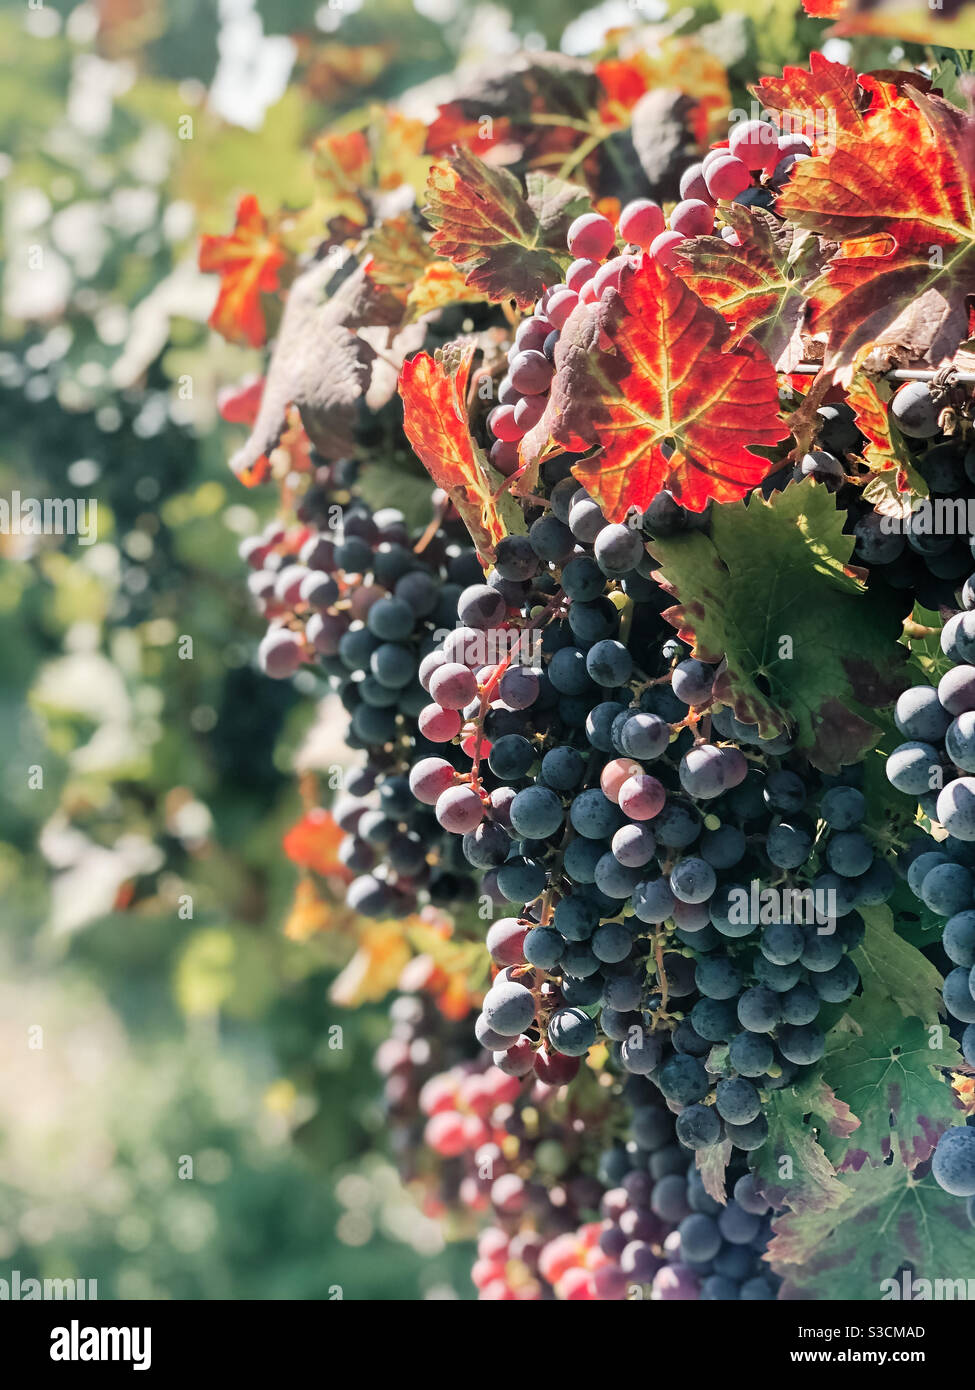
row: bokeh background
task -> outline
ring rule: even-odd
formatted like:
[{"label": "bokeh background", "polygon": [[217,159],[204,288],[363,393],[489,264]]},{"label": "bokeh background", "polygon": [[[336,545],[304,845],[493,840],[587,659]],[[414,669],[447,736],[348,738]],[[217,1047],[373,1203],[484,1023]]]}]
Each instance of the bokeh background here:
[{"label": "bokeh background", "polygon": [[[348,977],[354,944],[344,931],[308,933],[294,903],[296,871],[281,850],[281,835],[301,812],[295,765],[327,768],[342,754],[316,701],[256,674],[252,652],[262,627],[248,606],[237,542],[265,518],[274,500],[247,493],[225,468],[240,433],[217,416],[217,389],[261,369],[261,353],[227,344],[206,327],[217,284],[195,268],[199,233],[228,231],[239,194],[255,192],[264,208],[311,201],[309,138],[327,126],[354,125],[364,104],[394,100],[462,64],[547,44],[583,54],[597,49],[608,26],[664,16],[666,6],[615,0],[592,11],[573,0],[526,0],[513,7],[439,0],[113,0],[0,7],[0,196],[4,247],[0,355],[0,496],[97,499],[98,541],[0,534],[0,911],[0,1275],[97,1279],[99,1298],[326,1298],[337,1284],[348,1298],[471,1297],[469,1243],[446,1241],[435,1211],[421,1209],[396,1178],[372,1057],[387,1028],[386,1005]],[[723,60],[749,72],[793,60],[819,37],[791,2],[676,7],[666,22],[708,30]],[[342,1010],[333,990],[341,971],[360,1009]],[[193,1180],[178,1176],[185,1157],[193,1158]]]}]

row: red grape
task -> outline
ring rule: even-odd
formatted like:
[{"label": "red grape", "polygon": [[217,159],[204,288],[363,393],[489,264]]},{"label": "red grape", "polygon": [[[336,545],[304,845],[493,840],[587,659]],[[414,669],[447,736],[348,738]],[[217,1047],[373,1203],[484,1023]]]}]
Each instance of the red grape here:
[{"label": "red grape", "polygon": [[461,835],[473,831],[483,818],[484,807],[477,793],[470,786],[462,785],[449,788],[441,794],[436,804],[436,817],[439,824],[449,833]]},{"label": "red grape", "polygon": [[665,222],[662,210],[657,203],[647,199],[639,199],[629,202],[622,210],[619,221],[620,235],[628,242],[647,250],[654,238],[664,230]]},{"label": "red grape", "polygon": [[599,214],[590,213],[582,215],[574,220],[568,229],[567,242],[568,249],[574,257],[602,261],[615,243],[615,229],[609,219]]},{"label": "red grape", "polygon": [[284,679],[294,674],[303,659],[303,643],[299,634],[286,628],[272,628],[266,633],[259,646],[258,659],[262,670],[273,679]]},{"label": "red grape", "polygon": [[535,1075],[545,1084],[551,1086],[560,1086],[566,1084],[574,1078],[580,1068],[580,1058],[568,1056],[542,1048],[535,1053],[534,1064]]},{"label": "red grape", "polygon": [[[531,395],[521,400],[515,408],[515,420],[520,429],[526,432],[539,422],[544,412],[548,402],[548,395]],[[509,447],[517,448],[513,444]]]},{"label": "red grape", "polygon": [[497,439],[507,442],[516,442],[522,437],[524,432],[517,427],[514,416],[514,405],[506,404],[495,407],[488,416],[487,421],[488,427]]},{"label": "red grape", "polygon": [[665,804],[666,794],[664,787],[657,779],[648,774],[640,773],[628,779],[621,788],[619,794],[619,805],[628,817],[637,821],[649,820],[659,814]]},{"label": "red grape", "polygon": [[418,717],[418,730],[429,741],[435,743],[448,742],[458,734],[462,726],[460,715],[455,710],[446,710],[434,703],[423,708]]},{"label": "red grape", "polygon": [[520,323],[514,337],[514,345],[518,352],[541,348],[548,330],[544,322],[540,318],[530,317]]},{"label": "red grape", "polygon": [[675,249],[687,240],[686,236],[676,231],[665,231],[655,238],[650,248],[650,255],[661,264],[671,269],[677,264]]},{"label": "red grape", "polygon": [[554,328],[561,330],[572,311],[577,305],[579,297],[576,293],[564,287],[560,287],[557,293],[552,298],[547,308],[547,315]]},{"label": "red grape", "polygon": [[745,164],[734,156],[730,156],[714,161],[710,166],[705,177],[709,192],[716,199],[731,199],[751,185],[751,175]]},{"label": "red grape", "polygon": [[468,667],[456,662],[447,662],[437,668],[430,680],[430,693],[433,698],[442,708],[457,710],[462,709],[477,697],[477,683],[474,675]]},{"label": "red grape", "polygon": [[541,351],[533,349],[521,352],[511,361],[509,372],[512,385],[517,391],[526,396],[537,395],[548,390],[553,377],[553,365]]},{"label": "red grape", "polygon": [[778,132],[768,121],[754,120],[736,125],[732,131],[729,142],[729,151],[738,158],[752,171],[760,171],[773,168],[781,156],[778,145]]},{"label": "red grape", "polygon": [[681,177],[679,185],[681,199],[694,199],[707,202],[713,201],[713,197],[709,191],[704,174],[704,164],[699,162],[691,165],[686,169]]},{"label": "red grape", "polygon": [[670,215],[671,230],[687,237],[710,234],[714,224],[714,213],[710,204],[694,199],[688,199],[677,204]]},{"label": "red grape", "polygon": [[[492,465],[504,476],[509,476],[516,471],[520,464],[517,442],[512,442],[497,440],[492,446],[489,452],[489,458]],[[515,406],[516,420],[519,406],[522,402]]]},{"label": "red grape", "polygon": [[566,273],[565,280],[566,287],[574,292],[579,293],[584,285],[590,280],[599,268],[596,261],[584,258],[580,258],[572,262]]},{"label": "red grape", "polygon": [[441,793],[454,783],[456,772],[452,765],[445,760],[437,757],[427,757],[415,764],[409,774],[410,788],[417,800],[426,805],[435,805]]}]

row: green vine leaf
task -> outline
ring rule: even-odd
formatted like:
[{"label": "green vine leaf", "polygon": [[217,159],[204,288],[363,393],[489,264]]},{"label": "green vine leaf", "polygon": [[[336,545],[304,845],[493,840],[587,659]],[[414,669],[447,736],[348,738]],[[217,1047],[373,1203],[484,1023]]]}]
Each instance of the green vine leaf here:
[{"label": "green vine leaf", "polygon": [[849,1106],[839,1099],[821,1077],[814,1074],[798,1084],[771,1092],[765,1110],[769,1125],[769,1138],[755,1154],[755,1178],[761,1192],[774,1207],[787,1206],[798,1212],[830,1210],[846,1199],[846,1191],[819,1140],[823,1131],[845,1140],[856,1130],[860,1122]]},{"label": "green vine leaf", "polygon": [[697,531],[651,543],[650,550],[661,566],[660,580],[679,602],[665,614],[703,660],[727,662],[714,687],[717,700],[730,704],[739,720],[758,724],[761,736],[771,736],[790,725],[796,726],[796,745],[818,769],[831,772],[859,759],[876,743],[879,726],[864,713],[890,704],[907,682],[903,651],[896,644],[901,625],[895,606],[875,591],[868,598],[862,584],[847,569],[852,542],[843,532],[844,516],[825,487],[810,481],[791,485],[767,502],[756,494],[748,501],[715,507],[710,538]]},{"label": "green vine leaf", "polygon": [[866,1164],[883,1164],[895,1150],[899,1162],[909,1169],[929,1158],[942,1131],[960,1119],[952,1091],[939,1069],[961,1065],[959,1049],[944,1025],[927,1026],[917,1017],[905,1018],[895,1003],[871,993],[851,1002],[845,1027],[841,1022],[828,1036],[822,1075],[838,1096],[857,1112],[861,1123],[851,1146],[827,1145],[838,1168],[858,1170]]},{"label": "green vine leaf", "polygon": [[884,1000],[888,999],[896,1004],[902,1014],[935,1023],[944,1011],[941,995],[942,977],[937,968],[926,959],[918,948],[897,934],[891,909],[887,904],[875,907],[864,907],[859,910],[866,927],[863,941],[851,954],[863,982],[863,996]]}]

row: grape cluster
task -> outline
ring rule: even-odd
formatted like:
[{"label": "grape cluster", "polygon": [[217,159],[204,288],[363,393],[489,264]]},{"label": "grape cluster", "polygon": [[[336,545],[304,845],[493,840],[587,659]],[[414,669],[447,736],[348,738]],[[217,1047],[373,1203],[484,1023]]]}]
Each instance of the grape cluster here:
[{"label": "grape cluster", "polygon": [[[346,893],[349,905],[365,916],[403,916],[415,910],[421,889],[435,905],[448,905],[470,894],[470,866],[411,793],[406,773],[416,754],[432,750],[416,721],[428,698],[418,679],[420,663],[435,643],[435,632],[454,623],[457,599],[470,579],[482,576],[480,567],[456,520],[442,524],[435,534],[411,535],[399,510],[388,508],[373,512],[361,498],[350,497],[340,507],[324,492],[316,503],[305,499],[304,514],[323,523],[287,527],[276,520],[240,548],[251,568],[249,588],[269,627],[259,649],[259,661],[267,675],[283,680],[306,666],[326,678],[349,714],[346,746],[367,753],[365,765],[351,772],[332,812],[347,837],[339,852],[343,863],[355,875]],[[442,496],[434,501],[446,512]]]},{"label": "grape cluster", "polygon": [[629,1076],[624,1083],[622,1099],[629,1112],[629,1137],[603,1153],[599,1173],[605,1189],[600,1205],[601,1222],[589,1222],[578,1231],[558,1236],[544,1248],[539,1267],[560,1298],[614,1301],[648,1296],[656,1300],[774,1300],[779,1282],[762,1259],[770,1237],[769,1206],[740,1162],[726,1174],[734,1192],[725,1205],[708,1195],[700,1175],[675,1131],[679,1121],[647,1077]]},{"label": "grape cluster", "polygon": [[[907,741],[897,746],[887,759],[887,776],[896,789],[912,797],[929,817],[948,833],[943,838],[919,837],[906,848],[901,860],[909,887],[931,912],[945,919],[941,944],[952,966],[943,983],[943,1000],[949,1016],[963,1027],[960,1044],[967,1064],[975,1066],[975,775],[975,578],[971,576],[962,588],[963,609],[948,619],[941,632],[941,649],[953,663],[936,686],[914,686],[900,695],[895,708],[895,724]],[[939,1142],[931,1168],[936,1179],[947,1192],[972,1199],[969,1212],[975,1220],[975,1128],[961,1126],[947,1130]]]},{"label": "grape cluster", "polygon": [[[944,981],[944,1002],[951,1017],[967,1025],[961,1042],[967,1062],[975,1061],[975,843],[975,755],[975,663],[975,613],[968,607],[947,620],[941,635],[941,649],[954,663],[936,686],[923,685],[910,688],[900,696],[895,707],[895,724],[906,740],[891,751],[886,764],[887,777],[897,790],[913,798],[929,818],[948,833],[943,839],[919,838],[908,847],[903,859],[908,885],[931,912],[946,919],[942,945],[955,967]],[[964,589],[964,602],[975,604],[971,579]]]},{"label": "grape cluster", "polygon": [[[643,252],[670,269],[675,266],[675,253],[689,238],[713,234],[719,200],[769,208],[797,160],[810,157],[810,144],[799,136],[779,136],[772,124],[752,120],[734,127],[728,146],[717,147],[686,170],[680,182],[681,198],[667,219],[661,206],[649,199],[635,199],[623,207],[617,225],[600,213],[585,213],[574,220],[567,232],[567,248],[574,258],[562,282],[547,287],[533,313],[518,326],[508,357],[508,370],[498,386],[498,402],[487,418],[490,463],[504,476],[511,476],[519,467],[518,443],[544,414],[555,370],[555,349],[568,318],[579,304],[595,304],[608,290],[618,288],[624,268],[638,265]],[[741,244],[732,226],[723,226],[721,236],[734,245]]]},{"label": "grape cluster", "polygon": [[[822,1005],[847,1001],[860,984],[850,953],[865,931],[855,906],[885,902],[896,880],[861,828],[867,804],[851,768],[842,779],[813,778],[784,733],[766,739],[714,699],[715,667],[694,658],[665,630],[641,529],[608,524],[594,500],[570,478],[550,478],[550,505],[524,535],[502,540],[488,582],[463,591],[457,627],[423,663],[420,679],[433,698],[418,720],[428,738],[458,742],[472,757],[469,773],[445,759],[423,758],[410,772],[411,787],[484,874],[482,889],[500,907],[514,909],[491,924],[486,943],[498,971],[474,1028],[481,1045],[544,1080],[569,1081],[594,1042],[606,1041],[623,1071],[651,1078],[670,1105],[682,1109],[676,1135],[685,1149],[703,1149],[728,1137],[744,1152],[760,1147],[767,1135],[762,1093],[787,1083],[822,1056],[826,1037],[816,1022]],[[483,665],[487,639],[510,656]]]}]

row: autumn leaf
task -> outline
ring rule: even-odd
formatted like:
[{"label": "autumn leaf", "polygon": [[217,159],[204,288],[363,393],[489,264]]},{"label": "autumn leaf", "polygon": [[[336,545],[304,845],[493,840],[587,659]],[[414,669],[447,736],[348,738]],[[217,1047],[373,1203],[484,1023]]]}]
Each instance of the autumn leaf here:
[{"label": "autumn leaf", "polygon": [[253,425],[257,415],[264,388],[264,376],[259,376],[247,380],[234,387],[227,388],[219,393],[217,403],[218,411],[222,419],[229,423]]},{"label": "autumn leaf", "polygon": [[366,226],[372,219],[373,206],[381,195],[408,183],[419,194],[423,189],[430,161],[422,156],[426,132],[425,124],[392,109],[373,106],[369,112],[366,124],[360,129],[320,136],[313,146],[313,167],[317,185],[315,213],[326,224],[338,219],[346,221],[354,228]]},{"label": "autumn leaf", "polygon": [[740,337],[750,332],[769,355],[777,370],[787,372],[805,357],[801,333],[804,310],[804,288],[823,267],[818,239],[761,210],[753,210],[730,202],[722,213],[742,243],[737,247],[720,237],[694,237],[679,248],[676,272],[710,308],[716,309]]},{"label": "autumn leaf", "polygon": [[283,933],[288,939],[301,943],[309,940],[316,935],[335,926],[335,907],[320,895],[313,879],[305,877],[299,880],[295,892],[294,898],[283,927]]},{"label": "autumn leaf", "polygon": [[406,184],[412,187],[419,200],[423,196],[432,160],[424,154],[428,126],[424,121],[407,116],[395,109],[375,107],[373,111],[370,132],[370,139],[373,152],[376,187],[381,192],[392,191]]},{"label": "autumn leaf", "polygon": [[548,285],[559,282],[571,259],[566,249],[566,232],[571,221],[590,206],[588,196],[582,188],[536,173],[527,174],[527,196],[517,179],[504,168],[490,167],[467,150],[459,150],[447,160],[434,164],[430,171],[425,215],[436,229],[430,243],[433,250],[464,269],[468,286],[493,302],[514,298],[523,310],[532,306]]},{"label": "autumn leaf", "polygon": [[350,1008],[366,1003],[379,1001],[395,988],[402,971],[410,958],[411,951],[401,922],[367,922],[361,931],[357,950],[350,961],[332,983],[328,993],[331,1002]]},{"label": "autumn leaf", "polygon": [[899,0],[848,0],[845,6],[841,4],[835,15],[837,22],[828,33],[840,37],[864,35],[895,39],[922,45],[926,48],[936,45],[942,49],[972,49],[975,45],[975,25],[966,0],[941,0],[936,4],[929,0],[917,0],[912,4]]},{"label": "autumn leaf", "polygon": [[482,154],[511,138],[511,122],[503,116],[468,115],[461,101],[452,101],[439,106],[437,116],[426,132],[426,149],[429,154],[439,156],[448,154],[457,146],[475,149]]},{"label": "autumn leaf", "polygon": [[751,337],[731,347],[728,325],[676,276],[645,255],[639,267],[623,270],[619,292],[607,292],[598,304],[575,309],[555,349],[556,372],[546,413],[523,442],[522,459],[527,465],[540,455],[549,438],[573,451],[599,443],[603,451],[575,465],[572,472],[613,521],[622,521],[631,507],[644,511],[658,491],[667,488],[688,509],[701,512],[711,498],[724,502],[743,496],[769,472],[769,461],[752,452],[753,446],[773,447],[788,433],[778,414],[778,393],[774,367]]},{"label": "autumn leaf", "polygon": [[495,546],[507,533],[525,530],[522,513],[506,492],[501,492],[504,480],[491,466],[471,435],[468,420],[467,393],[474,353],[473,343],[447,345],[433,357],[421,352],[403,366],[398,383],[404,411],[404,430],[411,445],[437,486],[447,492],[465,523],[479,552],[486,557],[492,556]]},{"label": "autumn leaf", "polygon": [[719,118],[727,114],[731,104],[727,71],[722,61],[695,37],[670,35],[663,38],[652,51],[643,45],[624,57],[604,60],[596,65],[596,72],[604,90],[597,109],[603,124],[610,128],[630,125],[633,110],[646,93],[655,89],[670,88],[691,97],[694,104],[689,114],[689,122],[698,145],[707,145]]},{"label": "autumn leaf", "polygon": [[301,817],[282,837],[282,847],[286,856],[295,864],[324,876],[335,875],[350,877],[349,872],[338,857],[338,850],[344,838],[344,833],[334,820],[330,812],[322,808],[314,808]]},{"label": "autumn leaf", "polygon": [[247,195],[239,200],[234,230],[230,235],[206,235],[201,238],[198,267],[205,272],[217,273],[221,276],[220,291],[208,323],[229,341],[247,343],[256,348],[264,343],[267,332],[259,295],[272,292],[279,287],[278,273],[287,258],[276,238],[269,234],[267,223],[253,195]]},{"label": "autumn leaf", "polygon": [[[457,145],[482,155],[493,149],[508,163],[519,157],[529,168],[544,161],[547,167],[556,167],[586,139],[585,125],[595,112],[601,89],[591,63],[556,52],[534,52],[508,57],[503,65],[490,64],[475,70],[452,99],[442,106],[427,133],[427,153],[437,156],[449,155]],[[559,117],[566,119],[566,125],[557,124]]]},{"label": "autumn leaf", "polygon": [[913,465],[910,454],[900,433],[892,424],[886,404],[892,394],[890,384],[857,371],[846,398],[854,413],[856,425],[867,441],[862,456],[877,475],[866,484],[863,491],[863,498],[884,514],[904,516],[909,512],[912,495],[927,496],[929,490],[926,483]]},{"label": "autumn leaf", "polygon": [[453,304],[482,302],[484,296],[466,283],[463,272],[448,261],[437,260],[427,266],[410,291],[407,302],[412,317],[418,318],[433,311]]},{"label": "autumn leaf", "polygon": [[780,130],[831,139],[838,128],[863,133],[867,103],[859,86],[855,70],[848,65],[827,59],[821,53],[813,51],[810,56],[810,69],[787,65],[781,78],[768,76],[759,80],[751,90],[764,109],[780,113],[775,123]]},{"label": "autumn leaf", "polygon": [[771,736],[789,726],[795,727],[796,746],[822,771],[833,773],[858,760],[876,743],[878,728],[868,715],[893,701],[907,683],[904,652],[896,646],[902,623],[896,602],[867,591],[847,570],[853,542],[843,531],[845,517],[824,485],[794,482],[765,502],[757,492],[747,501],[714,509],[710,538],[697,531],[649,543],[662,568],[660,580],[679,602],[664,614],[703,660],[727,662],[714,687],[717,701],[729,704],[742,722],[757,723],[762,736]]},{"label": "autumn leaf", "polygon": [[842,1175],[847,1197],[834,1211],[788,1212],[773,1219],[774,1236],[765,1255],[774,1271],[786,1279],[779,1298],[788,1299],[876,1301],[885,1295],[883,1280],[896,1281],[906,1265],[916,1278],[944,1278],[946,1250],[953,1252],[952,1269],[975,1268],[975,1232],[959,1214],[959,1199],[943,1191],[929,1175],[920,1180],[897,1162],[888,1166],[863,1168],[859,1173]]},{"label": "autumn leaf", "polygon": [[915,91],[910,106],[886,106],[870,116],[868,140],[859,132],[837,129],[833,151],[799,163],[777,203],[778,212],[803,226],[844,243],[809,291],[811,331],[829,334],[827,362],[847,385],[858,364],[880,371],[899,355],[938,364],[950,358],[969,334],[965,298],[975,280],[975,120],[939,97]]},{"label": "autumn leaf", "polygon": [[342,216],[357,226],[365,225],[369,218],[368,208],[360,193],[369,182],[372,159],[368,141],[361,129],[345,133],[326,134],[317,139],[313,147],[313,168],[317,184],[317,201],[320,205],[322,221],[327,222]]},{"label": "autumn leaf", "polygon": [[643,55],[637,54],[633,60],[608,59],[596,64],[595,70],[604,91],[598,107],[601,120],[608,125],[628,125],[630,111],[649,86],[649,75],[641,59]]},{"label": "autumn leaf", "polygon": [[302,84],[314,99],[328,106],[335,106],[356,89],[367,88],[375,84],[395,55],[395,47],[392,43],[355,45],[344,43],[327,43],[310,46],[306,40],[299,40],[299,60],[304,67]]},{"label": "autumn leaf", "polygon": [[414,218],[406,212],[382,222],[369,233],[363,251],[363,265],[370,280],[387,288],[405,305],[411,290],[426,268],[435,258]]}]

